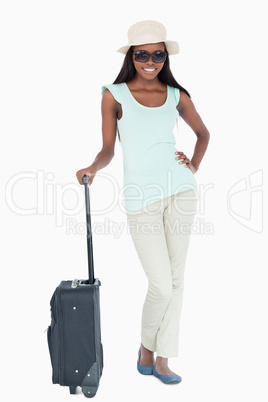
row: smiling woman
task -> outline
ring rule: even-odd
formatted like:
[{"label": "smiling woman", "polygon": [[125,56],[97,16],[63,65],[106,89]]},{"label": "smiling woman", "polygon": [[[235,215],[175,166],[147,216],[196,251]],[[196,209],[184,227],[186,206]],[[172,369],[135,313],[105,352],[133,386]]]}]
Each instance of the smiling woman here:
[{"label": "smiling woman", "polygon": [[[174,232],[171,228],[178,222],[180,226],[190,228],[196,211],[197,182],[194,175],[198,169],[207,147],[209,139],[209,133],[193,104],[187,91],[175,79],[169,67],[169,55],[179,53],[179,47],[177,42],[166,40],[166,29],[161,23],[154,21],[143,21],[133,25],[128,32],[129,44],[117,50],[125,55],[123,65],[114,83],[102,86],[102,125],[103,147],[90,166],[77,172],[78,181],[82,185],[82,176],[89,175],[91,184],[98,170],[109,164],[113,157],[117,130],[120,135],[124,161],[124,190],[125,206],[130,233],[139,258],[148,279],[148,290],[142,313],[141,344],[138,355],[137,368],[140,374],[153,375],[165,383],[180,383],[181,377],[171,371],[168,366],[168,358],[178,356],[179,320],[182,304],[184,270],[190,237],[190,230]],[[192,160],[176,149],[173,129],[179,114],[192,129],[197,138]],[[158,355],[154,361],[154,352]],[[146,226],[146,233],[141,229]],[[159,229],[156,233],[155,224]]]},{"label": "smiling woman", "polygon": [[[142,50],[147,48],[148,43],[147,45],[143,44],[143,46],[131,46],[127,48],[126,55],[124,60],[123,65],[117,77],[114,82],[114,84],[131,81],[134,77],[136,73],[136,68],[137,64],[134,64],[135,60],[135,50],[141,49]],[[169,54],[173,54],[167,52],[166,42],[159,42],[160,48],[162,50],[164,49],[166,56],[165,60],[160,62],[164,64],[159,69],[157,65],[153,68],[158,68],[158,77],[159,81],[178,89],[183,92],[187,94],[190,99],[190,93],[178,83],[174,77],[170,69]],[[133,52],[134,54],[134,62],[133,59]],[[150,60],[147,59],[144,63]],[[149,69],[149,66],[144,67]]]},{"label": "smiling woman", "polygon": [[166,57],[165,47],[163,42],[159,42],[161,43],[143,45],[141,46],[134,46],[132,51],[134,67],[135,67],[136,71],[141,73],[143,72],[148,75],[153,79],[163,68]]},{"label": "smiling woman", "polygon": [[[128,83],[128,87],[131,92],[137,101],[145,106],[154,107],[160,106],[164,104],[167,96],[167,86],[163,84],[159,83],[160,85],[156,86],[153,84],[150,89],[149,83],[153,81],[163,68],[165,59],[165,46],[163,42],[153,44],[148,44],[140,46],[135,46],[130,50],[132,53],[132,60],[137,76],[146,79],[147,88],[137,86],[137,81],[132,79]],[[160,57],[156,58],[157,53]],[[160,59],[160,61],[154,61]]]}]

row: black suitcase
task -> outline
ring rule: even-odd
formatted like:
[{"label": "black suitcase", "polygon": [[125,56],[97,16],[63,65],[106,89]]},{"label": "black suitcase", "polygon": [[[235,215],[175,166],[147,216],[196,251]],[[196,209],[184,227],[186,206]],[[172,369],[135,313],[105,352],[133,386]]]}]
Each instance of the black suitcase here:
[{"label": "black suitcase", "polygon": [[99,288],[101,284],[99,280],[94,278],[94,273],[92,239],[89,193],[88,184],[89,180],[88,176],[84,176],[83,181],[85,188],[86,220],[87,222],[87,246],[89,279],[85,280],[62,281],[56,289],[50,301],[51,311],[51,324],[48,328],[47,336],[49,351],[52,367],[52,380],[53,384],[59,384],[62,386],[69,386],[70,394],[75,394],[77,386],[81,386],[83,394],[87,397],[94,397],[98,389],[103,367],[103,350],[101,340],[100,309]]}]

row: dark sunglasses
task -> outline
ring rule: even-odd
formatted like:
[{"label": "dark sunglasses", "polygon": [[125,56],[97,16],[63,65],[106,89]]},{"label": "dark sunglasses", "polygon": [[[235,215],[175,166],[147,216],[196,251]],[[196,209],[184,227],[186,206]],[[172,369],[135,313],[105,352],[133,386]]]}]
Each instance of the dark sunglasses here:
[{"label": "dark sunglasses", "polygon": [[157,51],[151,54],[146,51],[142,50],[137,51],[133,52],[135,60],[136,61],[142,63],[143,63],[147,62],[150,58],[151,55],[154,63],[161,63],[165,62],[167,56],[167,52],[163,51]]}]

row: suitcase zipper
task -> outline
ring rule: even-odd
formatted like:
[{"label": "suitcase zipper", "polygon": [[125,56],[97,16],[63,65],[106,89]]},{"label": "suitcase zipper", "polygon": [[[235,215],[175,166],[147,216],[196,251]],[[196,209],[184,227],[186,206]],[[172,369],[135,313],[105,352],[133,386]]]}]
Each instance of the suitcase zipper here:
[{"label": "suitcase zipper", "polygon": [[[59,353],[58,357],[59,361],[59,383],[60,385],[64,385],[64,370],[62,369],[64,366],[63,356],[62,356],[64,348],[63,344],[63,340],[62,329],[60,325],[58,325],[58,337]],[[58,295],[60,299],[61,297],[61,283],[59,286],[59,293]],[[57,310],[58,316],[59,318],[60,313],[61,312]],[[57,308],[59,306],[58,305],[61,303],[57,303]]]}]

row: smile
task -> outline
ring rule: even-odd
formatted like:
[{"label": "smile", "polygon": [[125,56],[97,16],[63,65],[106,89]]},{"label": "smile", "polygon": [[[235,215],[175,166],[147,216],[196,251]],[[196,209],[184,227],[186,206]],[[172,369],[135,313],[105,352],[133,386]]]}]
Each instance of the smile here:
[{"label": "smile", "polygon": [[142,68],[147,72],[153,72],[157,69],[155,68],[151,68],[153,69],[147,68]]}]

